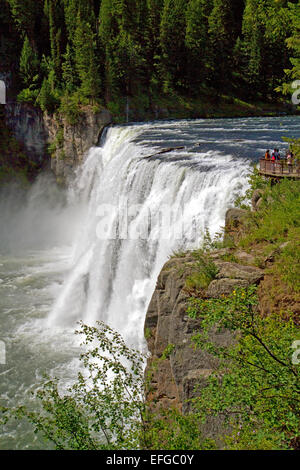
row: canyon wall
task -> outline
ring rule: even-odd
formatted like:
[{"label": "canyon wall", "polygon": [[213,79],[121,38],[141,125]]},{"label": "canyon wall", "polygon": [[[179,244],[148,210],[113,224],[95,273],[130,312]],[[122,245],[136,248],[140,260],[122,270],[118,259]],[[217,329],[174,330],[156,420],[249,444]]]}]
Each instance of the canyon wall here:
[{"label": "canyon wall", "polygon": [[[148,399],[157,410],[161,406],[167,408],[174,406],[185,413],[189,412],[191,405],[189,400],[201,393],[201,387],[205,386],[206,379],[212,372],[217,365],[216,360],[208,352],[193,348],[192,337],[201,327],[201,319],[191,319],[187,314],[188,300],[192,294],[186,282],[196,268],[196,261],[192,253],[187,253],[181,256],[172,257],[165,265],[160,273],[152,299],[149,305],[145,321],[145,335],[151,356],[148,360],[146,375],[150,377]],[[264,279],[264,270],[253,265],[255,260],[249,253],[242,251],[235,251],[235,262],[225,260],[230,258],[231,248],[224,248],[219,250],[212,251],[209,256],[217,268],[217,275],[209,284],[201,296],[205,298],[219,298],[231,294],[235,287],[246,287],[252,284],[258,284]],[[229,331],[216,332],[212,331],[211,338],[216,344],[224,346],[231,344],[233,339]],[[227,226],[237,227],[244,211],[234,209],[227,212]],[[222,426],[222,419],[216,419],[206,425],[206,434],[213,437],[218,435]]]}]

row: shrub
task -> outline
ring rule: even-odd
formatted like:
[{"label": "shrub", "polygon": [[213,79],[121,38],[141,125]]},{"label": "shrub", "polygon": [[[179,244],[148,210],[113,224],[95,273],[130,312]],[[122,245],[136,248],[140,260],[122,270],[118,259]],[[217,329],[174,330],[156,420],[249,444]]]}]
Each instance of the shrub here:
[{"label": "shrub", "polygon": [[[207,300],[191,299],[188,313],[193,318],[198,317],[202,318],[201,329],[193,338],[196,347],[206,350],[219,359],[219,364],[216,370],[208,379],[208,385],[201,390],[201,396],[193,400],[193,405],[200,418],[205,419],[209,416],[223,416],[226,422],[231,426],[232,432],[224,439],[226,447],[230,449],[288,449],[299,443],[300,433],[299,425],[300,413],[300,401],[299,394],[300,378],[299,367],[292,364],[292,343],[300,337],[300,332],[292,320],[285,320],[278,315],[271,315],[267,318],[262,318],[256,311],[257,299],[256,286],[248,289],[236,289],[228,298]],[[233,333],[232,345],[224,347],[211,342],[209,333],[213,327],[219,331],[227,329]]]}]

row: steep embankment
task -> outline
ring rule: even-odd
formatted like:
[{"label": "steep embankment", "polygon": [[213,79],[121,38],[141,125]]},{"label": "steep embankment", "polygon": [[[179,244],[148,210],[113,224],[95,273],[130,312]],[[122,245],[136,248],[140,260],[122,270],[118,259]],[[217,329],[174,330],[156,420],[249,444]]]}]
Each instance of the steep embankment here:
[{"label": "steep embankment", "polygon": [[32,176],[40,169],[49,166],[55,174],[58,182],[64,183],[72,173],[77,166],[83,163],[84,157],[92,146],[96,145],[105,126],[111,123],[112,118],[109,112],[104,109],[96,113],[91,107],[82,108],[76,121],[71,122],[59,114],[50,115],[42,112],[37,108],[30,105],[11,102],[2,108],[0,119],[1,123],[0,163],[2,173],[6,175],[10,172],[13,176],[21,171]]},{"label": "steep embankment", "polygon": [[97,145],[100,136],[104,128],[112,122],[112,116],[105,108],[95,113],[92,108],[87,106],[81,110],[79,115],[74,122],[71,122],[63,116],[58,114],[51,116],[44,112],[44,122],[48,135],[49,149],[51,156],[51,168],[59,181],[63,182],[71,175],[75,167],[83,163],[84,157],[92,146]]},{"label": "steep embankment", "polygon": [[[193,296],[204,298],[221,298],[230,294],[238,287],[247,287],[253,284],[259,285],[263,280],[265,275],[265,270],[253,265],[254,257],[245,251],[228,248],[210,251],[208,258],[216,265],[217,273],[204,289],[197,286],[198,281],[195,275],[199,269],[197,263],[197,252],[191,252],[181,256],[170,259],[163,268],[158,279],[157,285],[148,309],[145,322],[145,334],[152,357],[151,360],[167,356],[164,360],[158,361],[156,370],[152,378],[152,386],[149,398],[156,400],[163,406],[176,405],[185,412],[189,410],[188,400],[195,396],[195,385],[202,382],[214,369],[217,360],[205,351],[194,350],[191,345],[195,331],[201,327],[201,320],[191,318],[187,315],[188,305],[188,300]],[[213,336],[216,342],[223,345],[230,344],[231,336],[228,331]],[[232,219],[227,217],[228,224]],[[164,354],[169,349],[170,354]],[[234,261],[226,261],[234,258]],[[236,218],[237,210],[234,215]]]},{"label": "steep embankment", "polygon": [[0,184],[4,183],[16,178],[26,181],[34,176],[37,168],[36,164],[27,157],[25,146],[15,138],[12,131],[7,126],[5,121],[4,106],[0,105]]}]

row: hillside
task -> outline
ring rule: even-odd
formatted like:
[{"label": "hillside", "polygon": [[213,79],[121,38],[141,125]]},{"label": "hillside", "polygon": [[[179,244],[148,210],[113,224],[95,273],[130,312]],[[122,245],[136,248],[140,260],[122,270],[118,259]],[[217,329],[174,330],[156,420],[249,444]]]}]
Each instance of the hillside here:
[{"label": "hillside", "polygon": [[[254,176],[248,196],[253,198],[253,206],[242,209],[230,209],[227,214],[224,238],[212,240],[207,236],[203,249],[194,252],[178,253],[168,261],[162,270],[146,316],[145,332],[151,357],[148,361],[147,375],[150,374],[149,406],[154,412],[165,413],[174,407],[188,417],[197,416],[198,426],[205,438],[213,439],[218,448],[241,449],[272,449],[299,448],[299,410],[297,394],[299,390],[299,369],[294,343],[300,338],[300,295],[299,272],[300,259],[299,216],[299,182],[284,181],[272,187],[258,176]],[[171,437],[166,433],[167,440]]]}]

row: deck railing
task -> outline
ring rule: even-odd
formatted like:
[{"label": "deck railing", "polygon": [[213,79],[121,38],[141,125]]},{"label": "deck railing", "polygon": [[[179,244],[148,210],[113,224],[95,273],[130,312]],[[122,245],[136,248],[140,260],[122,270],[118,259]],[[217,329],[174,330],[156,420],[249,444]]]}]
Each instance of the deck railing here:
[{"label": "deck railing", "polygon": [[284,160],[279,161],[275,161],[267,160],[263,158],[264,159],[260,159],[260,169],[261,173],[264,173],[268,175],[272,175],[293,176],[300,177],[300,167],[299,163],[295,164],[295,163],[288,165],[286,161]]}]

